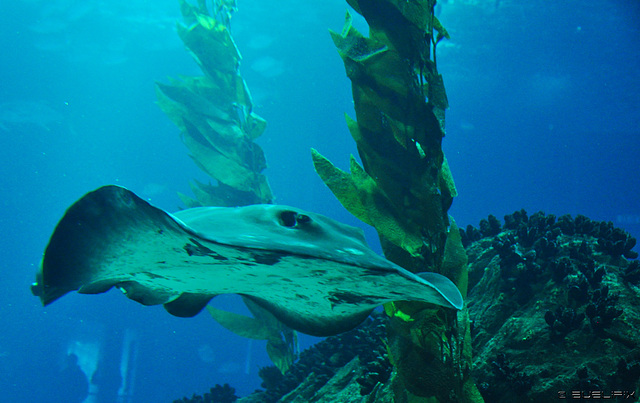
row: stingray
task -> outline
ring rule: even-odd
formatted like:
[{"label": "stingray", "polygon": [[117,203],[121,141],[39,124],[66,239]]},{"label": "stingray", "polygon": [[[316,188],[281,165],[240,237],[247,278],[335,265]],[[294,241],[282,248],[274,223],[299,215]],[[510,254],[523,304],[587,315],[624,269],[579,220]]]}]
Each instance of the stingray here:
[{"label": "stingray", "polygon": [[447,278],[439,274],[427,272],[416,275],[381,257],[367,246],[362,231],[321,215],[282,205],[254,205],[234,208],[222,207],[205,207],[186,209],[172,214],[151,205],[127,189],[116,186],[105,186],[87,194],[71,206],[57,225],[46,248],[32,291],[46,306],[71,291],[87,294],[103,293],[115,287],[131,299],[145,305],[163,304],[168,312],[178,317],[191,317],[200,312],[214,296],[221,294],[238,294],[250,299],[288,326],[303,333],[320,336],[332,335],[352,329],[364,320],[374,308],[386,302],[403,300],[420,301],[458,310],[463,307],[463,299],[456,286]]}]

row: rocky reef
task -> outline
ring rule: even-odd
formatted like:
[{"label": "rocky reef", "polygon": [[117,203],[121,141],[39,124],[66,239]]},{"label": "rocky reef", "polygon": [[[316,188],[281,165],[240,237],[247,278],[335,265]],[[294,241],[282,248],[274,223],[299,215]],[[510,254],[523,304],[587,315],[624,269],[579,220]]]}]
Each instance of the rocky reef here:
[{"label": "rocky reef", "polygon": [[468,301],[469,313],[474,323],[472,334],[474,357],[473,375],[485,400],[490,402],[525,401],[553,401],[564,391],[568,397],[574,391],[604,391],[626,391],[638,393],[640,374],[639,329],[640,277],[637,254],[633,249],[637,240],[622,230],[614,227],[611,222],[597,222],[580,215],[556,217],[539,212],[529,216],[523,209],[505,217],[503,226],[494,216],[482,221],[479,229],[468,227],[462,233],[469,258],[470,290]]},{"label": "rocky reef", "polygon": [[226,383],[222,385],[217,384],[209,390],[210,391],[201,396],[195,394],[190,398],[185,397],[178,400],[174,400],[174,403],[231,403],[235,402],[239,398],[235,394],[235,389],[231,387]]},{"label": "rocky reef", "polygon": [[[556,400],[562,392],[571,397],[573,391],[611,393],[618,391],[639,394],[640,384],[640,286],[640,264],[634,251],[635,239],[609,222],[597,222],[580,215],[557,217],[539,212],[529,216],[523,209],[505,217],[503,225],[494,215],[481,221],[478,228],[468,226],[461,234],[469,259],[469,293],[467,304],[472,323],[474,363],[472,373],[485,402],[535,402]],[[326,339],[302,353],[299,359],[284,376],[274,366],[260,369],[264,389],[237,401],[246,402],[392,402],[395,372],[387,357],[385,340],[388,320],[382,313],[376,313],[359,327],[349,332]],[[210,400],[181,400],[197,402]]]},{"label": "rocky reef", "polygon": [[238,400],[242,402],[279,402],[342,401],[343,396],[352,396],[360,398],[371,394],[378,384],[384,384],[389,378],[392,367],[388,360],[385,345],[382,341],[386,338],[386,330],[387,318],[381,313],[374,313],[370,318],[354,330],[335,336],[327,338],[301,353],[298,361],[283,375],[273,366],[262,368],[259,373],[263,380],[262,387],[266,390],[257,392],[248,397]]}]

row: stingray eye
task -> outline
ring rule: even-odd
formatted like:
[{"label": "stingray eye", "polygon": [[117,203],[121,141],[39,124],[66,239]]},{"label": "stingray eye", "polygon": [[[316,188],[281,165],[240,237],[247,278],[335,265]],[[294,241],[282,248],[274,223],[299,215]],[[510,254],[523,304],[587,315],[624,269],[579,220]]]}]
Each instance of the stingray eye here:
[{"label": "stingray eye", "polygon": [[295,227],[297,222],[296,215],[297,217],[297,213],[293,211],[284,211],[280,213],[280,221],[283,226],[290,227]]},{"label": "stingray eye", "polygon": [[307,223],[311,221],[311,219],[309,216],[302,214],[298,214],[297,217],[297,223],[299,224],[303,224]]},{"label": "stingray eye", "polygon": [[299,225],[305,224],[311,222],[311,218],[308,216],[303,214],[299,214],[294,211],[284,211],[280,213],[280,222],[282,226],[293,228],[297,227]]}]

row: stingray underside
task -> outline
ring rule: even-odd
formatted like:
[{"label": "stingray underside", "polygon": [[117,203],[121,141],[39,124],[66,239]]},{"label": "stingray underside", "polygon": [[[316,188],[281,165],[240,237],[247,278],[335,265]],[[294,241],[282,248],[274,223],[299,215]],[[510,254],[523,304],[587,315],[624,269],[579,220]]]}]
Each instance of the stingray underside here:
[{"label": "stingray underside", "polygon": [[[357,258],[332,258],[325,245],[321,254],[304,245],[313,245],[309,238],[290,249],[286,245],[294,242],[308,221],[316,217],[300,214],[301,228],[285,228],[284,236],[274,230],[271,241],[236,244],[226,235],[224,243],[214,241],[215,235],[205,236],[197,230],[199,222],[185,223],[175,216],[152,206],[126,189],[115,186],[106,186],[84,196],[69,208],[57,226],[46,249],[33,291],[47,305],[71,291],[89,294],[101,293],[115,287],[124,292],[127,297],[145,305],[163,304],[169,313],[183,317],[195,316],[216,295],[230,293],[241,294],[253,300],[291,328],[313,335],[327,335],[349,330],[364,320],[373,308],[387,301],[400,300],[419,300],[459,309],[462,303],[453,284],[444,277],[432,273],[430,281],[426,281],[382,259],[367,256],[367,251],[348,248]],[[226,211],[218,208],[206,217],[206,228],[215,228],[215,219]],[[324,237],[320,242],[330,245],[332,231],[313,228],[309,232]],[[277,206],[265,206],[264,210],[278,213]],[[243,221],[242,210],[234,210],[234,216]],[[219,222],[229,225],[228,215]],[[252,215],[261,208],[253,206]],[[245,233],[244,238],[253,238]]]}]

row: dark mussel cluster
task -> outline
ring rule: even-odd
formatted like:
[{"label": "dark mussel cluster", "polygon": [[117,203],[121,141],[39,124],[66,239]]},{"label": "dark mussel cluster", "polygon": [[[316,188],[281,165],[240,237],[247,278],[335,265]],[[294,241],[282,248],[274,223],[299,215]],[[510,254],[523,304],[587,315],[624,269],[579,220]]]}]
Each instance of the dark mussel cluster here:
[{"label": "dark mussel cluster", "polygon": [[640,362],[638,352],[628,358],[620,358],[617,363],[616,370],[609,376],[604,377],[596,375],[585,366],[577,367],[573,381],[573,385],[571,390],[586,391],[598,391],[603,390],[603,384],[611,385],[612,390],[632,392],[634,385],[637,385],[640,378]]},{"label": "dark mussel cluster", "polygon": [[518,368],[512,365],[504,353],[499,353],[491,362],[492,382],[483,382],[478,385],[479,390],[482,394],[486,401],[498,401],[504,396],[507,391],[499,389],[499,386],[505,385],[509,388],[509,392],[515,395],[521,395],[530,390],[533,384],[531,377]]},{"label": "dark mussel cluster", "polygon": [[556,342],[562,341],[570,331],[581,329],[585,317],[584,313],[577,314],[574,309],[558,306],[554,312],[548,310],[545,315],[545,322],[549,325],[551,341]]},{"label": "dark mussel cluster", "polygon": [[[504,217],[504,225],[493,215],[482,221],[477,229],[470,226],[460,232],[470,259],[470,289],[468,301],[471,319],[479,323],[473,339],[475,352],[480,358],[476,360],[474,376],[479,380],[478,388],[486,401],[512,401],[526,396],[534,401],[546,401],[562,390],[635,390],[640,379],[640,359],[635,353],[640,345],[635,328],[638,318],[636,307],[640,275],[640,263],[637,259],[636,239],[610,222],[593,221],[582,215],[557,217],[539,212],[529,215],[523,209]],[[553,352],[554,356],[544,361],[535,353]],[[574,375],[558,382],[557,373],[569,374],[572,370]]]},{"label": "dark mussel cluster", "polygon": [[597,240],[597,246],[598,250],[613,257],[623,256],[629,259],[634,259],[638,258],[638,252],[632,250],[636,244],[636,239],[630,236],[626,231],[614,227],[612,222],[598,221],[591,220],[583,215],[578,215],[574,218],[570,215],[564,215],[557,218],[552,214],[547,215],[542,212],[535,213],[529,217],[525,210],[520,210],[504,217],[503,227],[495,216],[489,215],[488,219],[481,220],[478,229],[470,225],[460,230],[464,247],[481,238],[495,236],[504,231],[515,231],[519,243],[526,247],[531,247],[537,242],[536,250],[540,250],[546,253],[552,253],[557,246],[553,243],[560,234],[571,236],[577,235],[593,237]]},{"label": "dark mussel cluster", "polygon": [[231,387],[226,383],[222,385],[217,384],[208,392],[201,396],[195,394],[190,398],[185,397],[181,399],[173,401],[176,403],[230,403],[234,402],[239,398],[235,394],[235,389]]},{"label": "dark mussel cluster", "polygon": [[[470,226],[460,231],[465,247],[483,238],[493,238],[491,245],[500,257],[500,272],[502,279],[502,291],[513,297],[521,305],[529,302],[538,289],[550,278],[567,290],[567,306],[560,306],[545,313],[545,320],[549,327],[551,341],[561,342],[570,331],[581,329],[586,317],[594,333],[607,338],[606,329],[623,313],[617,306],[618,296],[601,283],[607,274],[606,266],[599,263],[595,256],[595,251],[615,259],[620,258],[635,259],[639,255],[633,249],[637,241],[625,231],[614,227],[612,223],[594,221],[582,215],[573,216],[565,215],[558,217],[538,212],[529,216],[525,210],[520,210],[504,217],[504,226],[492,215],[480,222],[479,229]],[[624,281],[636,285],[640,284],[640,263],[632,260],[621,275]]]}]

